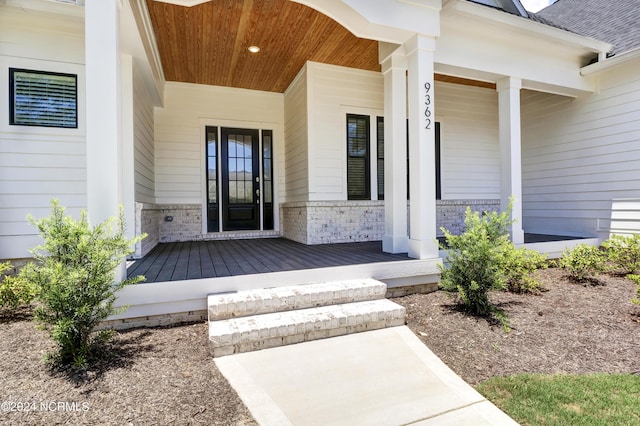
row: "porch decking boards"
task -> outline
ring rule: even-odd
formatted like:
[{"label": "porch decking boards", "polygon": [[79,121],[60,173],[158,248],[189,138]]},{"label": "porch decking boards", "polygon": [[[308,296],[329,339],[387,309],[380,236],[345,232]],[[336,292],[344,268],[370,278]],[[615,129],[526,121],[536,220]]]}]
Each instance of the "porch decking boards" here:
[{"label": "porch decking boards", "polygon": [[267,239],[203,241],[193,242],[167,243],[158,244],[148,255],[129,266],[127,272],[128,276],[145,275],[147,282],[156,282],[244,275],[369,263],[410,260],[406,254],[390,254],[382,252],[381,242],[344,243],[309,246],[281,238]]}]

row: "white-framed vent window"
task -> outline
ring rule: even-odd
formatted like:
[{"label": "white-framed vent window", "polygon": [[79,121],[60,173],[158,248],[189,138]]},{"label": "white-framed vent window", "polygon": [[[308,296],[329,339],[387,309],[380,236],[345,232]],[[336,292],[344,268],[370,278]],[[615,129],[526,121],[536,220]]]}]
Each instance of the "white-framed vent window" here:
[{"label": "white-framed vent window", "polygon": [[77,75],[24,69],[9,68],[10,90],[10,125],[34,126],[68,128],[78,128],[77,89]]}]

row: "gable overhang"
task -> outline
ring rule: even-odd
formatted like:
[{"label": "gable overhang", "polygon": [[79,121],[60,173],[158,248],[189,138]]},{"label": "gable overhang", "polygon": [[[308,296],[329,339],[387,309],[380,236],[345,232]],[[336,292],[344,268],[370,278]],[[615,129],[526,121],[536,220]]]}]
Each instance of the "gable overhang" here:
[{"label": "gable overhang", "polygon": [[519,32],[526,32],[531,36],[550,41],[554,43],[560,43],[566,46],[602,55],[605,55],[612,50],[614,46],[612,44],[600,41],[547,25],[497,10],[479,5],[465,0],[457,0],[454,7],[458,12],[507,27]]},{"label": "gable overhang", "polygon": [[443,10],[441,24],[441,35],[438,39],[435,57],[435,71],[443,74],[489,82],[494,82],[508,76],[522,80],[522,88],[574,97],[594,92],[596,88],[594,80],[580,74],[580,70],[583,66],[611,49],[610,44],[583,37],[495,9],[463,0],[450,0]]},{"label": "gable overhang", "polygon": [[423,34],[433,36],[438,36],[440,31],[440,11],[442,7],[442,0],[291,0],[312,8],[328,16],[346,28],[356,36],[389,43],[400,44],[404,43],[416,34]]}]

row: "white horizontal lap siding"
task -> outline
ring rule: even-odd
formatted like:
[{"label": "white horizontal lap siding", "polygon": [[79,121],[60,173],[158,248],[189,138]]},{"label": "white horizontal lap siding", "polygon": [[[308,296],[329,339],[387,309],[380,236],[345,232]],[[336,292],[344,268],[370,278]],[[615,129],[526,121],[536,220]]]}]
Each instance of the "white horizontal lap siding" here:
[{"label": "white horizontal lap siding", "polygon": [[528,232],[543,233],[555,232],[570,235],[595,236],[606,227],[611,213],[611,201],[616,198],[632,198],[640,196],[640,97],[640,76],[637,72],[640,62],[600,75],[600,92],[574,100],[554,95],[524,91],[523,96],[523,171],[524,225]]},{"label": "white horizontal lap siding", "polygon": [[[375,124],[377,114],[382,115],[384,108],[384,85],[382,73],[308,62],[310,125],[309,137],[310,165],[310,200],[346,200],[346,114],[350,113],[371,115],[371,124]],[[370,155],[373,155],[376,136],[374,132],[370,136]],[[371,173],[376,172],[372,167]]]},{"label": "white horizontal lap siding", "polygon": [[309,174],[308,163],[308,142],[307,97],[307,78],[305,66],[284,93],[285,125],[285,148],[284,157],[285,191],[284,200],[289,201],[308,201],[308,178]]},{"label": "white horizontal lap siding", "polygon": [[498,99],[496,90],[439,82],[435,82],[435,104],[436,120],[441,123],[441,165],[442,199],[500,199],[500,164],[498,124]]},{"label": "white horizontal lap siding", "polygon": [[[55,19],[47,14],[26,13],[22,10],[0,4],[0,259],[10,259],[30,257],[29,249],[41,243],[36,230],[26,219],[28,213],[38,219],[50,215],[50,201],[55,198],[66,208],[68,213],[77,217],[86,206],[86,176],[84,47],[83,24],[81,19],[56,15]],[[78,129],[72,129],[9,125],[9,68],[20,68],[53,72],[76,74],[78,79]]]},{"label": "white horizontal lap siding", "polygon": [[144,83],[134,64],[134,83],[133,87],[134,97],[134,157],[135,201],[143,203],[155,203],[155,152],[154,141],[153,106],[148,96],[146,95]]},{"label": "white horizontal lap siding", "polygon": [[275,124],[277,132],[274,136],[276,147],[282,142],[276,139],[281,136],[284,118],[283,98],[282,94],[184,83],[168,82],[165,87],[165,108],[155,108],[154,117],[156,202],[160,204],[202,204],[202,171],[204,167],[203,150],[203,120],[214,125],[233,123],[238,127],[243,127],[246,122]]}]

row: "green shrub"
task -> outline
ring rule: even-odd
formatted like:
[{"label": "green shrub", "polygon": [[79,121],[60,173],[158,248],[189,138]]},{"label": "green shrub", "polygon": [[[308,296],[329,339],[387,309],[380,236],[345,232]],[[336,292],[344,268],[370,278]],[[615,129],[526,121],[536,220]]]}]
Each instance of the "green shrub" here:
[{"label": "green shrub", "polygon": [[131,250],[131,246],[143,237],[130,240],[125,239],[122,211],[118,220],[113,218],[94,227],[90,226],[84,211],[79,220],[64,216],[64,209],[53,200],[51,216],[40,220],[28,219],[37,227],[45,243],[31,250],[37,260],[25,266],[19,276],[40,288],[39,300],[42,304],[34,310],[35,318],[42,323],[58,346],[58,352],[50,355],[50,359],[64,365],[84,366],[96,345],[108,339],[111,333],[107,329],[94,334],[95,327],[108,316],[117,312],[113,307],[116,291],[127,285],[141,281],[144,277],[138,277],[118,283],[114,282],[116,269]]},{"label": "green shrub", "polygon": [[611,262],[617,270],[619,270],[624,274],[637,274],[640,270],[640,234],[635,234],[631,235],[614,235],[610,238],[602,243],[602,247],[606,249],[607,260]]},{"label": "green shrub", "polygon": [[509,244],[508,228],[511,223],[511,202],[506,212],[501,213],[493,212],[482,215],[467,208],[465,216],[466,231],[460,235],[454,235],[442,228],[447,244],[441,248],[447,252],[446,266],[441,266],[441,286],[444,290],[457,292],[461,304],[472,314],[483,316],[494,316],[508,329],[505,313],[489,301],[488,294],[489,290],[501,290],[506,288],[507,282],[504,272],[504,247]]},{"label": "green shrub", "polygon": [[636,298],[632,299],[632,303],[639,305],[640,305],[640,275],[636,274],[629,274],[631,275],[627,275],[627,278],[631,279],[637,286]]},{"label": "green shrub", "polygon": [[36,287],[31,283],[15,276],[10,276],[3,274],[12,267],[9,262],[0,263],[0,308],[6,308],[8,312],[12,312],[20,306],[30,304],[36,295]]},{"label": "green shrub", "polygon": [[507,284],[507,288],[510,292],[517,293],[538,293],[542,285],[536,275],[536,271],[541,268],[546,268],[546,262],[547,256],[536,251],[523,248],[516,248],[513,244],[509,243],[504,246],[501,254],[503,257],[502,262],[504,269],[503,273]]},{"label": "green shrub", "polygon": [[565,249],[560,260],[560,266],[564,269],[568,270],[570,278],[579,282],[583,282],[594,279],[596,275],[602,272],[605,267],[605,259],[602,252],[597,247],[585,244],[580,244],[571,249]]}]

